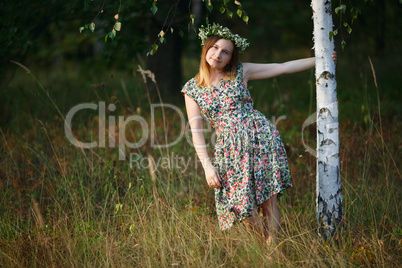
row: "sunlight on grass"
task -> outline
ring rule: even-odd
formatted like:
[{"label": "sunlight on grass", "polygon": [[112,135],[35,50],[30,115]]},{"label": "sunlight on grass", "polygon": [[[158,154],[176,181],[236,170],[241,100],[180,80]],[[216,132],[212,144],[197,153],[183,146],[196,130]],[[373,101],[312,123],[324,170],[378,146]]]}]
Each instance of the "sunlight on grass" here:
[{"label": "sunlight on grass", "polygon": [[[345,216],[342,228],[331,241],[324,241],[317,235],[315,220],[315,158],[305,153],[300,141],[300,130],[293,127],[302,125],[304,115],[290,116],[279,125],[285,137],[294,186],[280,198],[279,208],[281,214],[280,241],[277,245],[266,245],[238,224],[223,232],[219,230],[215,213],[213,191],[206,186],[201,165],[196,165],[196,154],[184,139],[168,150],[150,150],[149,145],[129,151],[149,160],[164,157],[170,160],[176,155],[192,161],[188,170],[173,165],[163,168],[153,166],[152,162],[146,167],[130,166],[128,161],[119,161],[117,148],[96,148],[82,150],[68,143],[63,130],[63,119],[57,113],[58,109],[62,113],[83,99],[79,97],[68,100],[67,104],[51,95],[61,96],[61,90],[47,94],[44,87],[42,93],[35,88],[30,94],[26,87],[38,87],[33,80],[28,80],[25,73],[18,89],[29,97],[24,100],[28,106],[10,115],[11,121],[1,127],[1,177],[0,188],[3,193],[0,202],[0,267],[103,266],[134,267],[169,267],[173,266],[200,267],[306,267],[399,266],[401,262],[402,229],[400,224],[401,198],[399,161],[401,142],[397,132],[401,124],[374,110],[369,111],[368,122],[342,122],[340,128],[342,177]],[[130,108],[117,110],[122,115],[140,114],[150,120],[144,86],[137,79],[127,78],[125,83],[117,83],[113,89],[107,87],[88,90],[87,97],[96,101],[105,97],[109,102]],[[88,140],[97,139],[98,121],[82,117],[76,123],[77,135]],[[164,134],[168,128],[174,136],[181,132],[180,127],[175,120],[157,120],[158,132]],[[140,139],[134,128],[129,130],[131,140]],[[175,118],[171,111],[166,111],[166,118]],[[44,113],[33,108],[39,105],[43,106]],[[117,89],[118,84],[127,90]],[[129,102],[128,96],[136,100]]]}]

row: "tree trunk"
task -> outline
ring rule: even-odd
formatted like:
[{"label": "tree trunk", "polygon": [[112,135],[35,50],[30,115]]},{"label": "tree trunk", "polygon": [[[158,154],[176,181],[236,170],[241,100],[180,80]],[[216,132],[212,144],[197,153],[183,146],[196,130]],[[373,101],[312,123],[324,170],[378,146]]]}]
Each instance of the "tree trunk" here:
[{"label": "tree trunk", "polygon": [[[182,86],[182,69],[181,65],[182,47],[183,40],[179,33],[181,29],[187,29],[187,24],[189,21],[188,9],[189,5],[189,0],[182,1],[172,0],[168,0],[164,1],[159,1],[157,5],[159,9],[157,13],[150,18],[148,31],[150,46],[153,44],[161,30],[165,31],[166,43],[162,44],[158,43],[159,47],[157,53],[152,56],[148,56],[146,64],[148,69],[153,72],[161,94],[164,101],[172,101],[174,97],[180,95],[180,90]],[[151,95],[154,99],[151,101],[159,101],[157,97],[155,85],[149,81],[148,85]],[[171,28],[173,28],[175,32],[171,33]]]},{"label": "tree trunk", "polygon": [[[162,97],[165,101],[169,101],[171,96],[175,96],[180,92],[182,79],[181,59],[182,51],[182,38],[180,37],[178,28],[177,27],[172,35],[169,29],[163,29],[166,33],[166,44],[159,44],[159,48],[156,54],[147,57],[147,69],[151,70],[155,74],[155,78]],[[153,42],[162,29],[162,25],[153,20],[150,27],[149,32]],[[155,85],[148,79],[148,87],[153,98],[152,101],[158,101]]]},{"label": "tree trunk", "polygon": [[317,195],[316,203],[317,207],[317,223],[319,232],[327,239],[333,235],[343,217],[343,201],[341,189],[339,149],[339,132],[337,94],[336,88],[335,69],[335,65],[332,59],[332,53],[334,50],[333,40],[329,40],[329,32],[333,30],[331,1],[327,0],[312,0],[313,17],[314,25],[314,41],[316,61],[316,79],[317,101],[317,183],[316,187]]}]

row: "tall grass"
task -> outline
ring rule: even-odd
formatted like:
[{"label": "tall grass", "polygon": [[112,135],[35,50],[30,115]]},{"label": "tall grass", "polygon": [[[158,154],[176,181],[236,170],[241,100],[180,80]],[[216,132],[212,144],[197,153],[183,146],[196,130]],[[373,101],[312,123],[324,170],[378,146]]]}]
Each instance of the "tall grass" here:
[{"label": "tall grass", "polygon": [[[43,93],[47,100],[40,103],[47,113],[33,112],[35,105],[27,102],[31,107],[28,112],[20,111],[18,117],[14,114],[8,125],[1,126],[1,176],[0,267],[56,267],[60,266],[161,267],[179,266],[194,267],[332,267],[369,266],[397,267],[401,265],[401,176],[398,164],[401,142],[396,130],[401,124],[379,114],[380,98],[376,110],[370,110],[367,122],[341,122],[341,145],[342,177],[345,218],[343,227],[331,241],[324,241],[317,235],[315,223],[315,159],[304,152],[298,132],[293,126],[302,126],[303,116],[298,115],[290,117],[279,124],[288,150],[288,156],[295,186],[281,197],[279,207],[281,215],[280,243],[269,246],[261,242],[238,223],[228,231],[220,232],[214,210],[213,191],[206,186],[201,166],[196,164],[196,153],[184,140],[168,150],[150,150],[149,146],[130,151],[147,160],[178,156],[191,160],[190,169],[185,170],[176,166],[155,166],[151,160],[146,167],[129,166],[128,161],[119,161],[117,148],[97,148],[81,150],[71,145],[65,137],[61,115],[64,111],[43,86],[25,78],[21,85],[30,85]],[[116,89],[105,88],[92,99],[98,101],[104,97],[110,102],[136,107],[118,110],[122,115],[140,114],[149,119],[145,101],[126,103],[124,98],[130,95],[123,88],[133,91],[135,82],[120,83],[125,97],[117,97]],[[97,140],[98,118],[89,119],[84,117],[77,122],[75,134],[86,140]],[[165,121],[157,119],[157,135],[177,134],[181,131],[175,120]],[[127,134],[133,141],[141,138],[134,127]],[[135,87],[145,93],[146,89],[138,82]],[[175,115],[166,110],[166,118],[174,119]],[[24,121],[30,127],[23,127]]]}]

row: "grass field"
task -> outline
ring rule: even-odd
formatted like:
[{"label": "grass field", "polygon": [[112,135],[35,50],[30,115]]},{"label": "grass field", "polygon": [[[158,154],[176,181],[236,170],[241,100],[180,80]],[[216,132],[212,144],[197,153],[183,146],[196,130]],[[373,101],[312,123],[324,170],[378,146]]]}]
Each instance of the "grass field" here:
[{"label": "grass field", "polygon": [[[197,161],[195,152],[183,136],[174,146],[153,150],[148,141],[138,149],[126,148],[126,160],[119,160],[118,135],[106,136],[106,144],[115,137],[115,145],[103,148],[81,149],[74,146],[67,140],[63,120],[72,107],[80,103],[115,104],[116,111],[106,111],[106,116],[114,117],[118,131],[118,116],[140,116],[151,126],[150,104],[140,76],[114,71],[101,75],[89,75],[82,70],[73,68],[61,71],[34,71],[28,75],[21,67],[3,92],[1,128],[0,191],[0,267],[138,267],[333,267],[398,267],[402,265],[401,186],[400,159],[401,155],[400,110],[395,87],[385,76],[386,68],[379,70],[378,87],[374,84],[373,70],[368,64],[357,71],[349,67],[350,78],[343,71],[338,74],[339,107],[340,113],[341,171],[345,216],[344,227],[332,241],[324,241],[316,234],[315,211],[315,158],[306,152],[301,139],[301,127],[304,121],[316,108],[312,72],[251,84],[250,89],[257,109],[261,110],[268,118],[286,116],[277,125],[286,146],[294,187],[286,191],[279,203],[281,218],[280,243],[274,246],[263,245],[239,223],[226,232],[220,232],[215,214],[213,190],[207,187],[201,165]],[[157,143],[172,142],[184,131],[180,124],[180,113],[171,109],[158,109],[155,114],[156,138]],[[101,121],[97,110],[87,110],[74,117],[73,132],[82,142],[99,141],[98,127]],[[138,124],[127,125],[124,134],[130,142],[139,142],[142,136]],[[315,140],[315,128],[313,124],[304,131],[305,142],[314,148]],[[185,114],[184,101],[178,92],[176,106]]]}]

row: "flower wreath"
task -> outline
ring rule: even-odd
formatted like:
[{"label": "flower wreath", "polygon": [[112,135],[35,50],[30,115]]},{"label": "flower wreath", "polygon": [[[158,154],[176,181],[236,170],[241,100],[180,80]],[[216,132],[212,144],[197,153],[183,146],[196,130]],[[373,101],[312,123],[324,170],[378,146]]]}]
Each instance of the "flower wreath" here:
[{"label": "flower wreath", "polygon": [[204,26],[202,25],[199,29],[199,33],[198,35],[202,42],[201,45],[203,46],[206,40],[209,36],[213,36],[215,35],[225,39],[233,41],[236,46],[239,50],[239,52],[244,52],[244,51],[249,45],[249,44],[246,39],[241,37],[237,34],[233,34],[228,28],[215,23],[211,24],[213,25]]}]

